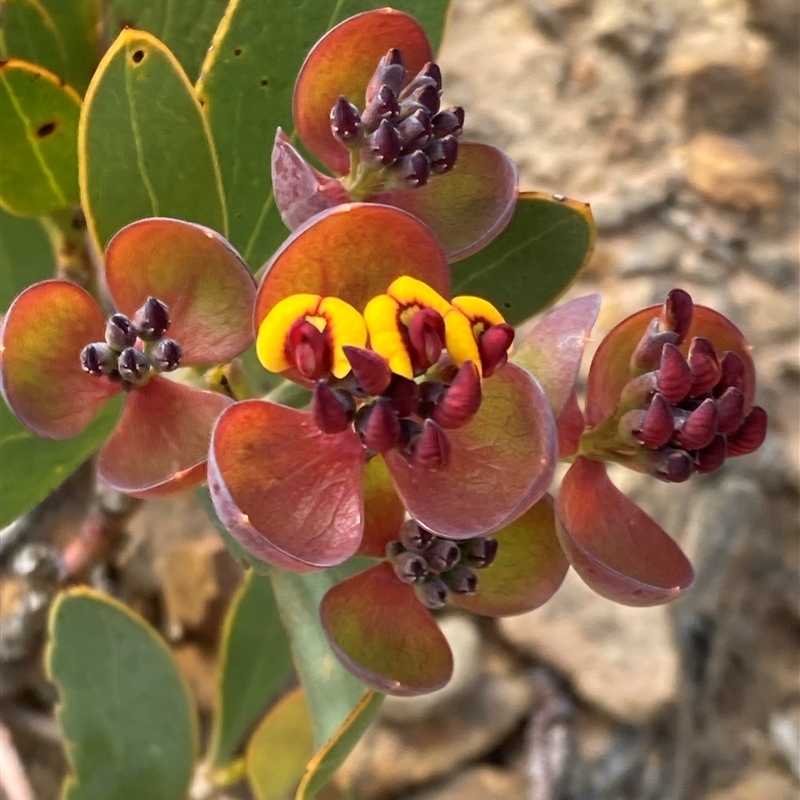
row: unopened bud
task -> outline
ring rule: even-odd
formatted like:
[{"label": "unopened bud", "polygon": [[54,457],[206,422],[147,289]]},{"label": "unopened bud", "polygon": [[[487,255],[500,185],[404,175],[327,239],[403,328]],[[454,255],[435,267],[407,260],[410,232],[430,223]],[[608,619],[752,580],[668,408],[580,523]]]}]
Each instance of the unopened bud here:
[{"label": "unopened bud", "polygon": [[676,344],[680,345],[685,339],[691,325],[693,314],[693,302],[691,297],[685,290],[675,288],[670,292],[664,302],[659,320],[661,330],[671,331],[677,334]]},{"label": "unopened bud", "polygon": [[425,551],[435,538],[431,532],[421,527],[414,519],[409,519],[402,524],[399,530],[399,539],[404,548],[413,552],[421,553]]},{"label": "unopened bud", "polygon": [[438,610],[442,608],[447,604],[448,590],[446,585],[442,579],[436,576],[429,576],[420,583],[415,585],[414,589],[418,599],[424,606],[432,610]]},{"label": "unopened bud", "polygon": [[640,409],[649,404],[649,403],[657,389],[657,381],[655,372],[648,372],[634,378],[625,385],[620,394],[620,398],[618,406],[620,412],[632,409]]},{"label": "unopened bud", "polygon": [[149,297],[144,305],[137,310],[133,318],[133,324],[137,331],[140,338],[147,341],[154,341],[162,337],[169,327],[170,319],[168,308],[163,302],[153,297]]},{"label": "unopened bud", "polygon": [[691,373],[691,385],[690,394],[694,396],[705,395],[718,383],[721,372],[719,363],[712,342],[705,337],[694,337],[690,346],[687,359]]},{"label": "unopened bud", "polygon": [[107,344],[113,349],[119,352],[135,344],[137,336],[137,332],[130,319],[123,314],[115,313],[110,316],[106,323],[104,337]]},{"label": "unopened bud", "polygon": [[712,472],[721,467],[727,456],[727,446],[726,437],[719,433],[710,444],[698,451],[696,455],[695,470],[699,473],[703,474]]},{"label": "unopened bud", "polygon": [[634,438],[643,446],[652,449],[656,449],[667,443],[672,436],[674,425],[672,408],[664,396],[657,393],[653,397],[649,406],[646,411],[630,411],[623,415],[619,424],[620,432],[624,435],[624,431],[629,428],[632,432]]},{"label": "unopened bud", "polygon": [[382,84],[367,105],[362,116],[362,122],[367,129],[372,130],[378,125],[381,120],[392,122],[399,118],[400,108],[396,92],[387,84]]},{"label": "unopened bud", "polygon": [[401,150],[400,140],[396,129],[391,123],[383,118],[374,132],[365,137],[360,146],[360,155],[363,162],[371,167],[390,166],[396,162]]},{"label": "unopened bud", "polygon": [[436,539],[427,549],[425,553],[426,560],[431,571],[438,573],[446,572],[452,568],[459,561],[460,555],[460,551],[458,545],[453,541],[445,539]]},{"label": "unopened bud", "polygon": [[477,537],[464,542],[461,546],[462,562],[468,566],[479,569],[485,568],[491,565],[495,560],[499,547],[497,539],[486,537]]},{"label": "unopened bud", "polygon": [[409,101],[418,105],[427,110],[429,117],[434,115],[439,111],[440,103],[439,92],[433,84],[427,84],[418,87],[407,96]]},{"label": "unopened bud", "polygon": [[711,444],[717,432],[717,409],[713,399],[708,398],[684,418],[676,415],[676,422],[675,441],[687,450],[699,450]]},{"label": "unopened bud", "polygon": [[430,164],[428,159],[422,150],[415,150],[414,152],[400,157],[394,167],[394,176],[395,180],[401,187],[412,188],[423,186],[427,184],[430,174]]},{"label": "unopened bud", "polygon": [[339,433],[349,428],[355,416],[355,404],[349,393],[333,389],[326,383],[320,381],[315,384],[311,405],[311,412],[316,425],[323,433],[330,434]]},{"label": "unopened bud", "polygon": [[134,385],[141,385],[146,381],[151,371],[151,365],[145,353],[133,347],[129,347],[122,351],[117,361],[117,368],[122,379],[127,382]]},{"label": "unopened bud", "polygon": [[405,549],[400,541],[396,540],[391,540],[393,541],[388,542],[385,549],[385,554],[387,559],[391,561],[397,556],[405,550]]},{"label": "unopened bud", "polygon": [[732,351],[725,351],[720,361],[720,377],[713,391],[714,395],[718,397],[725,393],[728,388],[734,388],[743,391],[745,386],[745,371],[744,362],[738,354]]},{"label": "unopened bud", "polygon": [[333,359],[331,347],[327,336],[310,322],[304,319],[299,319],[291,326],[287,338],[287,349],[290,357],[295,367],[301,375],[309,380],[316,381],[322,379],[330,373]]},{"label": "unopened bud", "polygon": [[458,106],[454,106],[447,109],[439,111],[432,119],[432,124],[433,134],[435,138],[441,138],[448,135],[452,135],[457,138],[462,134],[464,122],[464,109]]},{"label": "unopened bud", "polygon": [[655,370],[660,364],[662,351],[665,344],[670,343],[675,345],[678,341],[678,334],[672,331],[660,330],[658,318],[654,318],[648,326],[644,334],[631,355],[630,365],[631,371],[635,374],[645,371]]},{"label": "unopened bud", "polygon": [[372,396],[382,394],[389,386],[392,379],[392,373],[387,360],[373,350],[347,345],[342,348],[351,366],[352,372],[359,388],[364,394]]},{"label": "unopened bud", "polygon": [[424,422],[421,431],[413,446],[409,461],[412,465],[424,468],[430,471],[437,471],[447,467],[450,459],[450,443],[441,427],[433,421],[429,419]]},{"label": "unopened bud", "polygon": [[401,436],[400,422],[391,402],[385,398],[380,398],[369,406],[365,407],[357,425],[362,441],[367,448],[379,453],[384,453],[398,446]]},{"label": "unopened bud", "polygon": [[730,387],[716,400],[717,414],[717,429],[719,434],[729,434],[737,430],[741,425],[744,419],[745,403],[744,394],[738,388]]},{"label": "unopened bud", "polygon": [[688,480],[694,469],[693,459],[686,450],[667,448],[663,448],[657,451],[651,451],[655,457],[651,463],[651,475],[667,482],[678,483]]},{"label": "unopened bud", "polygon": [[464,595],[471,595],[476,591],[478,583],[478,578],[474,571],[468,567],[462,564],[457,564],[453,569],[443,575],[443,579],[450,590],[457,594]]},{"label": "unopened bud", "polygon": [[348,148],[360,141],[363,136],[363,125],[357,108],[344,97],[340,96],[330,113],[331,129],[333,135],[337,142]]},{"label": "unopened bud", "polygon": [[425,149],[425,153],[430,162],[432,172],[436,174],[443,174],[452,170],[456,164],[458,153],[458,142],[455,136],[449,135],[439,139],[434,139]]},{"label": "unopened bud", "polygon": [[656,388],[671,404],[675,405],[685,398],[689,393],[692,381],[690,368],[688,363],[675,344],[667,343],[662,347],[660,364],[656,373]]},{"label": "unopened bud", "polygon": [[481,360],[481,367],[484,378],[488,378],[507,363],[508,357],[508,351],[513,342],[515,333],[513,327],[505,323],[492,325],[481,334],[478,340],[478,348]]},{"label": "unopened bud", "polygon": [[92,343],[85,346],[82,350],[80,356],[80,361],[82,369],[89,374],[94,376],[109,375],[116,370],[117,364],[117,355],[111,347],[104,343]]},{"label": "unopened bud", "polygon": [[169,339],[160,339],[154,346],[151,354],[154,361],[158,368],[162,372],[167,372],[174,371],[180,364],[183,353],[181,346],[175,340]]},{"label": "unopened bud", "polygon": [[752,453],[762,445],[766,437],[768,419],[766,411],[758,406],[754,406],[750,411],[741,426],[735,432],[728,436],[727,444],[729,456],[738,456]]},{"label": "unopened bud", "polygon": [[408,417],[416,411],[420,401],[420,386],[414,381],[405,377],[393,373],[388,387],[382,394],[391,401],[397,415],[401,418]]},{"label": "unopened bud", "polygon": [[453,382],[445,389],[442,398],[436,403],[431,417],[443,428],[458,428],[468,423],[475,415],[480,407],[482,399],[481,379],[477,368],[472,361],[466,361],[459,369]]},{"label": "unopened bud", "polygon": [[391,562],[395,573],[399,579],[405,583],[412,584],[420,583],[428,574],[428,566],[425,558],[421,555],[409,552],[402,552],[393,558]]},{"label": "unopened bud", "polygon": [[432,135],[432,129],[429,115],[423,110],[417,110],[411,115],[407,117],[397,124],[396,128],[400,143],[401,149],[409,149],[424,148],[430,140]]},{"label": "unopened bud", "polygon": [[400,49],[392,48],[381,59],[367,87],[365,99],[368,105],[382,85],[387,85],[395,94],[399,94],[405,81],[407,75]]},{"label": "unopened bud", "polygon": [[424,372],[438,361],[444,348],[445,332],[444,320],[440,313],[431,308],[423,308],[415,313],[409,321],[407,327],[410,353],[415,372],[420,373]]}]

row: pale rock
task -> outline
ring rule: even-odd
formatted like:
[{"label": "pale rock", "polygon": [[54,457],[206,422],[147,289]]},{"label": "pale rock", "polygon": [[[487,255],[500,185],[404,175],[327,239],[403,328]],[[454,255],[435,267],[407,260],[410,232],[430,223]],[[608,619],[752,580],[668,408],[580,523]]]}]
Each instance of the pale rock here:
[{"label": "pale rock", "polygon": [[797,47],[800,37],[800,4],[795,0],[747,0],[747,21],[750,26],[764,32],[790,51]]},{"label": "pale rock", "polygon": [[761,769],[751,773],[733,785],[708,794],[703,800],[797,800],[798,794],[797,787],[791,779],[774,770]]},{"label": "pale rock", "polygon": [[770,716],[769,725],[769,731],[772,742],[787,762],[796,778],[800,779],[800,705],[796,705],[788,710],[774,713]]},{"label": "pale rock", "polygon": [[621,260],[618,269],[618,275],[624,278],[639,275],[650,275],[668,271],[675,266],[685,244],[684,240],[676,233],[664,228],[656,228],[646,232],[634,241]]},{"label": "pale rock", "polygon": [[488,765],[480,765],[466,770],[442,785],[406,796],[405,800],[510,800],[525,797],[525,781],[521,776],[511,771]]},{"label": "pale rock", "polygon": [[678,662],[667,612],[663,607],[635,608],[621,606],[601,597],[588,588],[574,572],[570,571],[564,583],[553,598],[541,608],[527,614],[499,620],[499,632],[517,649],[549,664],[569,679],[577,693],[587,701],[620,720],[636,724],[650,720],[674,700],[677,688]]},{"label": "pale rock", "polygon": [[714,203],[743,210],[767,210],[775,207],[781,202],[781,192],[777,173],[773,166],[764,161],[742,145],[729,139],[710,132],[703,132],[694,137],[687,146],[687,179],[692,186]]},{"label": "pale rock", "polygon": [[800,270],[800,264],[798,258],[798,231],[794,230],[788,240],[779,242],[769,241],[750,242],[747,255],[750,267],[753,273],[775,286],[783,288],[796,284]]},{"label": "pale rock", "polygon": [[746,319],[747,339],[754,344],[774,344],[790,338],[795,338],[800,330],[800,309],[797,290],[781,290],[745,272],[740,272],[731,279],[729,284],[732,297],[739,311],[738,315]]},{"label": "pale rock", "polygon": [[669,12],[669,5],[655,0],[628,0],[622,3],[617,0],[598,0],[595,4],[593,13],[594,33],[599,42],[619,52],[638,67],[650,67],[662,57],[668,40],[673,28],[673,21]]}]

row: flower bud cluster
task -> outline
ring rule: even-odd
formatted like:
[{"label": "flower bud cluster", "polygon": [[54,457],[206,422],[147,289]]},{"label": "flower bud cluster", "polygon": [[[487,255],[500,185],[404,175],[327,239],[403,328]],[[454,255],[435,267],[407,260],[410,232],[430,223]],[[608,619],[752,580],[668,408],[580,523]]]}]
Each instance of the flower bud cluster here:
[{"label": "flower bud cluster", "polygon": [[113,313],[106,322],[103,342],[90,343],[83,348],[80,355],[80,362],[84,372],[97,377],[104,376],[116,382],[120,382],[126,390],[145,384],[154,373],[174,371],[180,364],[183,351],[177,341],[164,337],[171,323],[167,306],[157,298],[149,297],[145,303],[136,311],[132,319],[121,313]]},{"label": "flower bud cluster", "polygon": [[463,129],[465,111],[460,107],[441,109],[442,77],[438,65],[428,61],[411,81],[407,81],[407,73],[400,50],[393,48],[381,59],[367,87],[365,108],[361,111],[342,95],[330,112],[331,130],[334,138],[351,152],[357,174],[350,174],[351,183],[364,182],[364,173],[372,173],[371,185],[377,173],[381,189],[411,188],[425,185],[432,175],[449,172],[455,166],[458,153],[458,141]]},{"label": "flower bud cluster", "polygon": [[459,542],[439,537],[419,525],[412,519],[408,519],[400,528],[397,539],[387,545],[387,556],[399,580],[414,586],[418,598],[423,605],[434,610],[445,607],[450,594],[470,595],[476,591],[478,582],[477,570],[487,567],[494,561],[498,548],[497,539],[480,537]]}]

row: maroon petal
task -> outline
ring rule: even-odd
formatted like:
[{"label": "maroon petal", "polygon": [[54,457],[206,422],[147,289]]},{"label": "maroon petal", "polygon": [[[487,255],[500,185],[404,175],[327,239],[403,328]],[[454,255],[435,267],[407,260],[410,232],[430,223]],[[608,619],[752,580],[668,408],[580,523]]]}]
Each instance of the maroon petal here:
[{"label": "maroon petal", "polygon": [[247,267],[239,255],[222,236],[198,224],[166,218],[151,218],[134,222],[120,230],[110,241],[106,250],[106,275],[110,291],[119,311],[131,316],[151,295],[167,305],[171,320],[167,336],[178,341],[183,350],[182,365],[224,363],[238,355],[252,343],[253,337],[249,322],[255,295],[255,284]]},{"label": "maroon petal", "polygon": [[576,453],[578,449],[581,436],[585,428],[585,423],[583,414],[578,403],[577,395],[574,390],[567,400],[556,422],[557,427],[559,459],[564,459]]},{"label": "maroon petal", "polygon": [[120,391],[120,386],[103,377],[94,377],[85,373],[81,367],[80,354],[85,345],[103,340],[105,320],[96,302],[86,291],[72,283],[60,280],[52,280],[38,283],[26,289],[14,300],[5,315],[0,332],[0,388],[9,407],[22,424],[41,437],[60,440],[76,436],[87,427],[107,400]]},{"label": "maroon petal", "polygon": [[323,598],[320,608],[321,621],[331,647],[344,666],[368,686],[383,693],[408,696],[431,692],[444,686],[452,676],[453,662],[449,645],[428,611],[418,602],[413,587],[398,580],[389,564],[383,562],[360,573],[331,588]]},{"label": "maroon petal", "polygon": [[678,546],[657,523],[616,488],[608,477],[605,464],[578,457],[566,473],[556,502],[557,528],[561,544],[572,566],[585,582],[598,594],[625,605],[646,606],[664,603],[675,599],[691,586],[694,577],[691,564]]},{"label": "maroon petal", "polygon": [[434,177],[424,186],[408,190],[401,190],[377,196],[373,200],[390,204],[406,210],[427,224],[441,243],[450,262],[465,258],[483,248],[502,232],[510,220],[516,204],[518,192],[518,175],[515,164],[499,149],[480,143],[461,142],[459,146],[457,163],[452,171]]},{"label": "maroon petal", "polygon": [[523,513],[544,494],[551,482],[557,458],[555,424],[545,396],[537,382],[526,371],[508,364],[483,383],[483,402],[476,416],[463,428],[445,432],[451,446],[449,466],[436,472],[410,464],[398,451],[392,451],[384,456],[391,471],[399,494],[409,513],[425,527],[447,538],[463,539],[488,533],[505,525]]},{"label": "maroon petal", "polygon": [[276,137],[271,159],[273,192],[276,206],[284,223],[292,231],[313,216],[330,207],[349,202],[350,198],[338,180],[327,176],[315,169],[300,155],[279,127]]},{"label": "maroon petal", "polygon": [[511,524],[492,535],[498,542],[497,555],[489,567],[476,570],[478,581],[477,591],[471,595],[450,594],[451,603],[473,612],[488,616],[505,616],[524,613],[540,606],[552,596],[562,583],[569,566],[558,540],[552,496],[546,495],[524,514]]},{"label": "maroon petal", "polygon": [[364,513],[361,480],[364,450],[353,430],[331,435],[319,431],[308,413],[260,400],[247,400],[230,406],[219,418],[213,432],[209,457],[209,484],[212,498],[219,517],[240,544],[260,559],[290,568],[298,564],[321,568],[341,563],[356,553],[361,541],[364,524]]},{"label": "maroon petal", "polygon": [[156,375],[147,385],[132,390],[127,396],[119,422],[99,454],[97,468],[99,478],[113,489],[140,497],[160,496],[174,494],[200,484],[205,480],[205,468],[211,431],[217,417],[233,401],[225,395],[198,389]]}]

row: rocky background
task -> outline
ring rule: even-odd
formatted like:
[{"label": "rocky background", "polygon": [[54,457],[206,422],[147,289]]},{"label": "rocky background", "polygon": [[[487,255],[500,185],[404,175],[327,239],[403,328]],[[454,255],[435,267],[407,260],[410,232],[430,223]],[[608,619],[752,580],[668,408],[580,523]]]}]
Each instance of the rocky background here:
[{"label": "rocky background", "polygon": [[[800,7],[796,0],[455,0],[442,57],[446,102],[465,105],[469,135],[503,146],[520,164],[523,188],[552,191],[591,201],[598,229],[598,246],[589,267],[568,297],[600,290],[605,298],[595,340],[626,314],[660,300],[676,284],[733,319],[751,339],[760,377],[758,397],[772,418],[768,441],[756,455],[729,462],[721,473],[679,486],[662,485],[627,472],[614,473],[619,484],[681,542],[697,569],[696,587],[687,597],[669,607],[629,610],[595,596],[571,575],[551,602],[534,613],[497,622],[446,614],[441,622],[456,654],[456,676],[444,691],[418,700],[387,699],[380,718],[341,770],[326,797],[384,800],[797,800],[800,784],[800,546],[798,536],[800,457],[799,267],[800,105],[798,54]],[[94,577],[112,582],[169,635],[203,709],[213,699],[211,667],[221,612],[239,575],[201,511],[185,499],[148,504],[134,519],[117,567]],[[19,599],[37,577],[5,577],[2,581],[0,749],[12,738],[40,800],[54,799],[64,763],[57,730],[48,712],[49,695],[31,665],[37,637],[19,634]],[[85,499],[86,475],[78,475],[55,500],[36,513],[36,529],[56,538],[74,535],[75,513]],[[6,530],[0,557],[7,568],[14,550]]]}]

